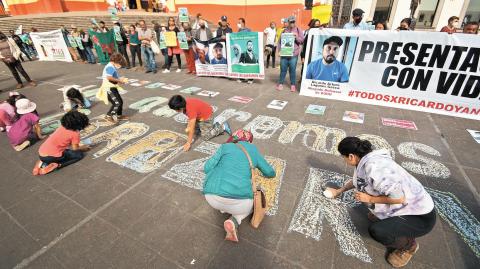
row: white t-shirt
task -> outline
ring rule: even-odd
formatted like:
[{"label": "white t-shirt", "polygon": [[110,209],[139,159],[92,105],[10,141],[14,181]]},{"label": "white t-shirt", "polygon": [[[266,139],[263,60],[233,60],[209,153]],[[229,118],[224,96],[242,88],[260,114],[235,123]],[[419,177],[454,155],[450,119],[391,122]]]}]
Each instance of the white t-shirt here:
[{"label": "white t-shirt", "polygon": [[267,35],[266,44],[269,45],[275,45],[276,29],[272,29],[271,27],[267,27],[264,31]]}]

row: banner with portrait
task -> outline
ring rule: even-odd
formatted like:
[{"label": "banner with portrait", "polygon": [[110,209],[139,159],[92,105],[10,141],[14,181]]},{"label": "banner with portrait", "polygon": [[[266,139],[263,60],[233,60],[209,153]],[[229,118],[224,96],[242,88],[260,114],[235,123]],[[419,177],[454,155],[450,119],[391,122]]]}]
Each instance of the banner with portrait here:
[{"label": "banner with portrait", "polygon": [[39,57],[39,61],[60,61],[73,62],[67,46],[63,37],[61,30],[55,30],[48,32],[31,32],[30,36],[32,40]]},{"label": "banner with portrait", "polygon": [[188,9],[186,8],[179,8],[178,14],[179,22],[181,23],[185,22],[187,23],[189,22],[189,18]]},{"label": "banner with portrait", "polygon": [[228,75],[230,77],[246,79],[264,79],[265,76],[264,71],[263,48],[263,33],[255,32],[240,32],[238,33],[228,33],[226,37],[227,51]]},{"label": "banner with portrait", "polygon": [[301,95],[399,108],[480,120],[480,78],[479,74],[480,40],[476,35],[457,34],[451,35],[439,32],[387,31],[357,31],[338,29],[312,29],[309,33],[309,40],[305,41],[306,51],[305,67],[302,76]]},{"label": "banner with portrait", "polygon": [[225,42],[214,42],[212,43],[195,41],[194,51],[195,57],[195,63],[197,76],[227,76],[228,73],[227,66],[226,52],[227,53]]},{"label": "banner with portrait", "polygon": [[164,32],[165,42],[167,47],[176,47],[177,45],[177,40],[176,33],[173,31],[166,31],[168,32]]},{"label": "banner with portrait", "polygon": [[177,37],[177,38],[179,45],[180,48],[185,50],[188,49],[188,44],[186,34],[185,32],[178,32]]},{"label": "banner with portrait", "polygon": [[295,40],[295,35],[292,33],[282,33],[280,38],[280,50],[279,55],[282,56],[290,57],[293,56],[294,52]]}]

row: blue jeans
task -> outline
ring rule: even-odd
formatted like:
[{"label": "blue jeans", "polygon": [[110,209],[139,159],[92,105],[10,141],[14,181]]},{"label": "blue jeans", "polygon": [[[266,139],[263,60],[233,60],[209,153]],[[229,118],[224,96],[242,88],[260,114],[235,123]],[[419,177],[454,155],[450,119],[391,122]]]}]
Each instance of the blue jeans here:
[{"label": "blue jeans", "polygon": [[75,150],[66,149],[63,153],[61,157],[45,156],[46,157],[40,156],[40,160],[45,164],[56,163],[60,165],[60,167],[64,167],[68,165],[72,164],[80,160],[84,157],[84,153],[83,152],[78,150],[74,151]]},{"label": "blue jeans", "polygon": [[281,57],[280,62],[280,69],[281,69],[280,73],[280,77],[278,83],[279,84],[283,84],[288,70],[290,74],[290,82],[292,86],[296,85],[296,68],[297,64],[298,56],[295,56],[291,57]]},{"label": "blue jeans", "polygon": [[88,62],[93,64],[97,62],[96,61],[95,57],[91,48],[87,46],[84,46],[85,50],[84,51]]},{"label": "blue jeans", "polygon": [[151,48],[152,47],[148,47],[142,46],[141,49],[143,56],[144,54],[145,62],[145,66],[147,70],[152,71],[156,70],[155,56]]}]

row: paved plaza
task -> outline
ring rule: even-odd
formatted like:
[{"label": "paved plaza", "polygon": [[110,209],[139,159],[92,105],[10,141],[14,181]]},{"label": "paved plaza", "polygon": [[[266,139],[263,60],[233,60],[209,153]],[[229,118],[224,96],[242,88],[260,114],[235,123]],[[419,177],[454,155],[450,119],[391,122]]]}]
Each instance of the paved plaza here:
[{"label": "paved plaza", "polygon": [[[115,126],[102,120],[109,107],[100,102],[95,102],[89,114],[93,126],[82,134],[96,144],[81,162],[44,176],[32,177],[32,170],[41,142],[20,152],[13,151],[4,132],[0,134],[0,268],[286,268],[391,268],[385,260],[385,248],[368,235],[367,208],[356,204],[348,194],[340,200],[329,200],[321,195],[321,188],[326,184],[340,184],[352,175],[353,171],[336,152],[336,144],[345,136],[359,136],[370,139],[375,146],[389,149],[400,164],[425,185],[437,204],[438,218],[435,228],[431,233],[419,239],[420,249],[406,268],[480,268],[480,195],[480,147],[465,129],[480,130],[479,121],[391,108],[300,96],[285,89],[279,92],[274,89],[280,69],[267,69],[265,80],[250,85],[223,78],[197,77],[183,73],[154,74],[122,69],[120,75],[141,81],[140,86],[124,85],[124,112],[132,119]],[[209,206],[202,195],[203,163],[227,137],[220,136],[207,143],[201,140],[195,141],[190,152],[179,151],[185,140],[185,118],[165,109],[169,97],[189,87],[218,92],[216,96],[195,96],[215,105],[217,116],[230,122],[232,129],[249,128],[255,134],[254,142],[276,169],[276,179],[262,181],[270,203],[269,215],[258,230],[251,228],[246,221],[239,228],[240,243],[236,244],[224,240],[223,222],[227,217]],[[40,84],[36,87],[25,87],[19,91],[36,103],[45,132],[58,125],[62,92],[57,90],[67,85],[78,85],[91,93],[100,86],[103,66],[72,63],[34,61],[23,64],[29,75]],[[0,67],[0,99],[4,100],[17,84],[3,63]],[[381,117],[413,121],[418,130],[400,128],[382,125]],[[365,113],[364,124],[342,121],[345,110]],[[311,104],[327,106],[324,115],[306,114],[305,110]],[[288,102],[283,110],[270,109],[266,106],[274,99]],[[234,96],[245,96],[254,99],[245,104],[227,100]],[[156,82],[166,83],[156,88],[144,87]],[[173,90],[161,88],[168,84],[181,86]]]}]

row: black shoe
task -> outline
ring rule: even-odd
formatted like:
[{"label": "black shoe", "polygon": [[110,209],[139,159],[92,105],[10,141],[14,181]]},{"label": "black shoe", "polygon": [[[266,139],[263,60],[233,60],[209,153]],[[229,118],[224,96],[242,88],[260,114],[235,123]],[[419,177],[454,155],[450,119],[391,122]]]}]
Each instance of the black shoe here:
[{"label": "black shoe", "polygon": [[126,69],[130,69],[132,67],[128,66],[127,65]]},{"label": "black shoe", "polygon": [[154,71],[153,69],[153,73],[156,74],[157,72],[156,68]]},{"label": "black shoe", "polygon": [[150,70],[148,70],[144,73],[149,73],[153,71]]}]

